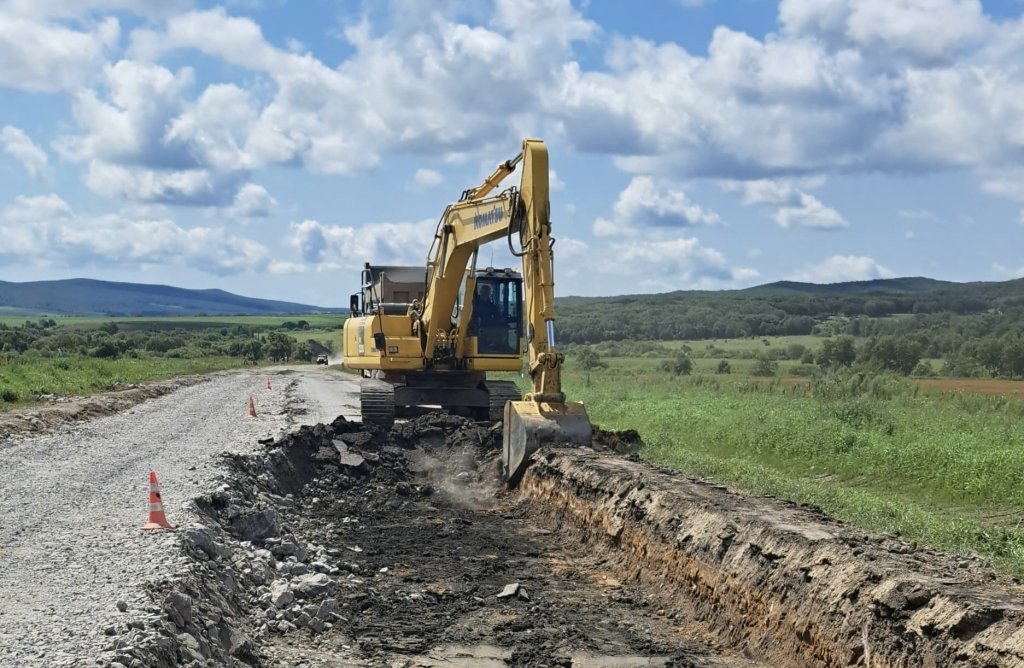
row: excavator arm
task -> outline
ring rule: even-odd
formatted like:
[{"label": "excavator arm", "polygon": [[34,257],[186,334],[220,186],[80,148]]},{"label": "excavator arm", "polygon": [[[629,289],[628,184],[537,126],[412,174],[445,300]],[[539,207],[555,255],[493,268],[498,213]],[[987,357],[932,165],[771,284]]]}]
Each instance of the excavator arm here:
[{"label": "excavator arm", "polygon": [[[460,202],[449,206],[439,222],[429,260],[427,289],[419,322],[425,358],[443,364],[464,336],[464,331],[452,335],[452,314],[467,266],[481,245],[505,237],[510,239],[510,249],[522,258],[522,265],[531,390],[521,401],[510,401],[505,406],[502,462],[508,485],[515,485],[527,467],[530,455],[545,443],[570,443],[591,445],[591,426],[583,404],[566,401],[561,386],[561,368],[565,357],[555,348],[554,274],[550,215],[548,151],[543,141],[525,138],[520,155],[503,163],[478,187],[467,191]],[[519,190],[509,189],[495,196],[490,193],[521,164],[522,168]],[[518,236],[518,251],[511,243]]]}]

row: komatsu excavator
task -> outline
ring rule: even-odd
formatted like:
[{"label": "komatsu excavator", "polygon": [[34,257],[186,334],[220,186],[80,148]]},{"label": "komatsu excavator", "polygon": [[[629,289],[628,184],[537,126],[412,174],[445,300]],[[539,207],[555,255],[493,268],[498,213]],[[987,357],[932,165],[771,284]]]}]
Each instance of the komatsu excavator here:
[{"label": "komatsu excavator", "polygon": [[[344,325],[344,365],[361,372],[361,407],[363,422],[390,427],[396,415],[415,407],[438,406],[478,417],[504,420],[502,463],[507,484],[516,485],[534,452],[544,443],[591,444],[591,424],[582,403],[567,401],[561,389],[561,368],[565,357],[555,347],[553,258],[550,216],[548,151],[542,140],[524,139],[519,155],[502,163],[482,184],[463,193],[459,201],[448,206],[440,218],[425,268],[366,265],[362,273],[362,290],[351,299],[352,316]],[[480,246],[505,238],[512,253],[522,259],[522,275],[511,269],[476,269]],[[513,382],[488,380],[485,372],[520,372],[524,347],[528,353],[531,390],[523,397]],[[492,195],[501,182],[521,165],[521,184]]]}]

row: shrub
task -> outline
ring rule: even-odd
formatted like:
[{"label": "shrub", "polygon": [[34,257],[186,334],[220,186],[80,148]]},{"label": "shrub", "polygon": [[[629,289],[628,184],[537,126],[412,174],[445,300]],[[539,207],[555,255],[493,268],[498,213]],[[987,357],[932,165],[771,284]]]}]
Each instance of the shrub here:
[{"label": "shrub", "polygon": [[676,354],[674,358],[665,361],[660,365],[662,370],[666,371],[675,375],[689,375],[693,369],[693,361],[685,351],[681,351]]},{"label": "shrub", "polygon": [[778,369],[778,363],[767,356],[759,356],[751,373],[755,376],[766,377],[776,376]]},{"label": "shrub", "polygon": [[731,367],[728,361],[723,359],[719,361],[716,369],[716,373],[721,374],[731,374]]},{"label": "shrub", "polygon": [[930,377],[935,375],[934,369],[929,361],[925,360],[920,360],[911,372],[911,375],[915,377]]}]

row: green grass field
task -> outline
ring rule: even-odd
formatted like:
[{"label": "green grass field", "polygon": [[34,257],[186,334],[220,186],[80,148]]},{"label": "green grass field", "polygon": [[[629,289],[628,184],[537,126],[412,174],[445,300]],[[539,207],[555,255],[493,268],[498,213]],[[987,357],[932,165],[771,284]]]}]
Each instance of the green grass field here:
[{"label": "green grass field", "polygon": [[[121,384],[163,379],[183,374],[202,373],[243,366],[247,364],[242,357],[187,355],[162,356],[140,351],[114,359],[106,359],[70,354],[57,357],[51,352],[29,351],[25,354],[0,353],[0,410],[30,403],[40,394],[82,395],[102,391]],[[229,329],[241,325],[260,332],[278,331],[302,343],[312,339],[322,343],[332,343],[335,350],[340,350],[342,327],[346,316],[336,314],[308,314],[284,316],[204,316],[173,318],[108,318],[56,317],[57,332],[87,333],[111,322],[117,325],[118,337],[140,331],[157,332],[180,329],[193,331],[200,338],[205,330]],[[40,316],[8,315],[0,314],[0,322],[19,326],[29,319],[37,321]],[[305,320],[310,329],[283,329],[285,323],[295,323]]]},{"label": "green grass field", "polygon": [[912,383],[884,377],[843,383],[791,385],[753,380],[744,375],[672,377],[656,370],[656,359],[607,359],[610,368],[591,372],[589,384],[584,373],[568,369],[564,380],[569,398],[584,400],[594,423],[610,429],[637,428],[647,444],[646,458],[750,491],[817,505],[835,516],[872,530],[892,533],[948,550],[975,549],[1005,572],[1024,576],[1024,436],[1024,402],[999,396],[920,394]]},{"label": "green grass field", "polygon": [[[238,325],[264,329],[275,329],[281,327],[284,322],[304,320],[308,323],[311,329],[329,329],[340,328],[347,316],[342,314],[316,314],[277,315],[252,315],[224,316],[220,315],[175,317],[126,317],[80,316],[50,316],[57,324],[71,327],[92,328],[106,323],[113,322],[126,331],[142,329],[159,330],[180,328],[185,329],[197,329],[227,327]],[[9,313],[0,310],[0,322],[9,325],[21,325],[27,320],[35,321],[44,316]]]},{"label": "green grass field", "polygon": [[211,372],[244,366],[241,358],[221,357],[194,359],[157,358],[137,359],[125,358],[113,360],[79,357],[0,363],[0,411],[20,404],[31,403],[40,394],[86,395],[114,388],[124,384],[166,379],[176,376]]}]

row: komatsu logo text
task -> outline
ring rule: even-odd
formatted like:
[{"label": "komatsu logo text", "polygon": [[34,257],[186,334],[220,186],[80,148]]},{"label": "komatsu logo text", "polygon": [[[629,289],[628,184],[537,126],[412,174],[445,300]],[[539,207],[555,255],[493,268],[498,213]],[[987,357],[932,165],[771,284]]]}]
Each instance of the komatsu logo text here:
[{"label": "komatsu logo text", "polygon": [[501,205],[487,211],[477,214],[473,217],[472,222],[474,229],[479,229],[500,222],[504,219],[504,209]]}]

